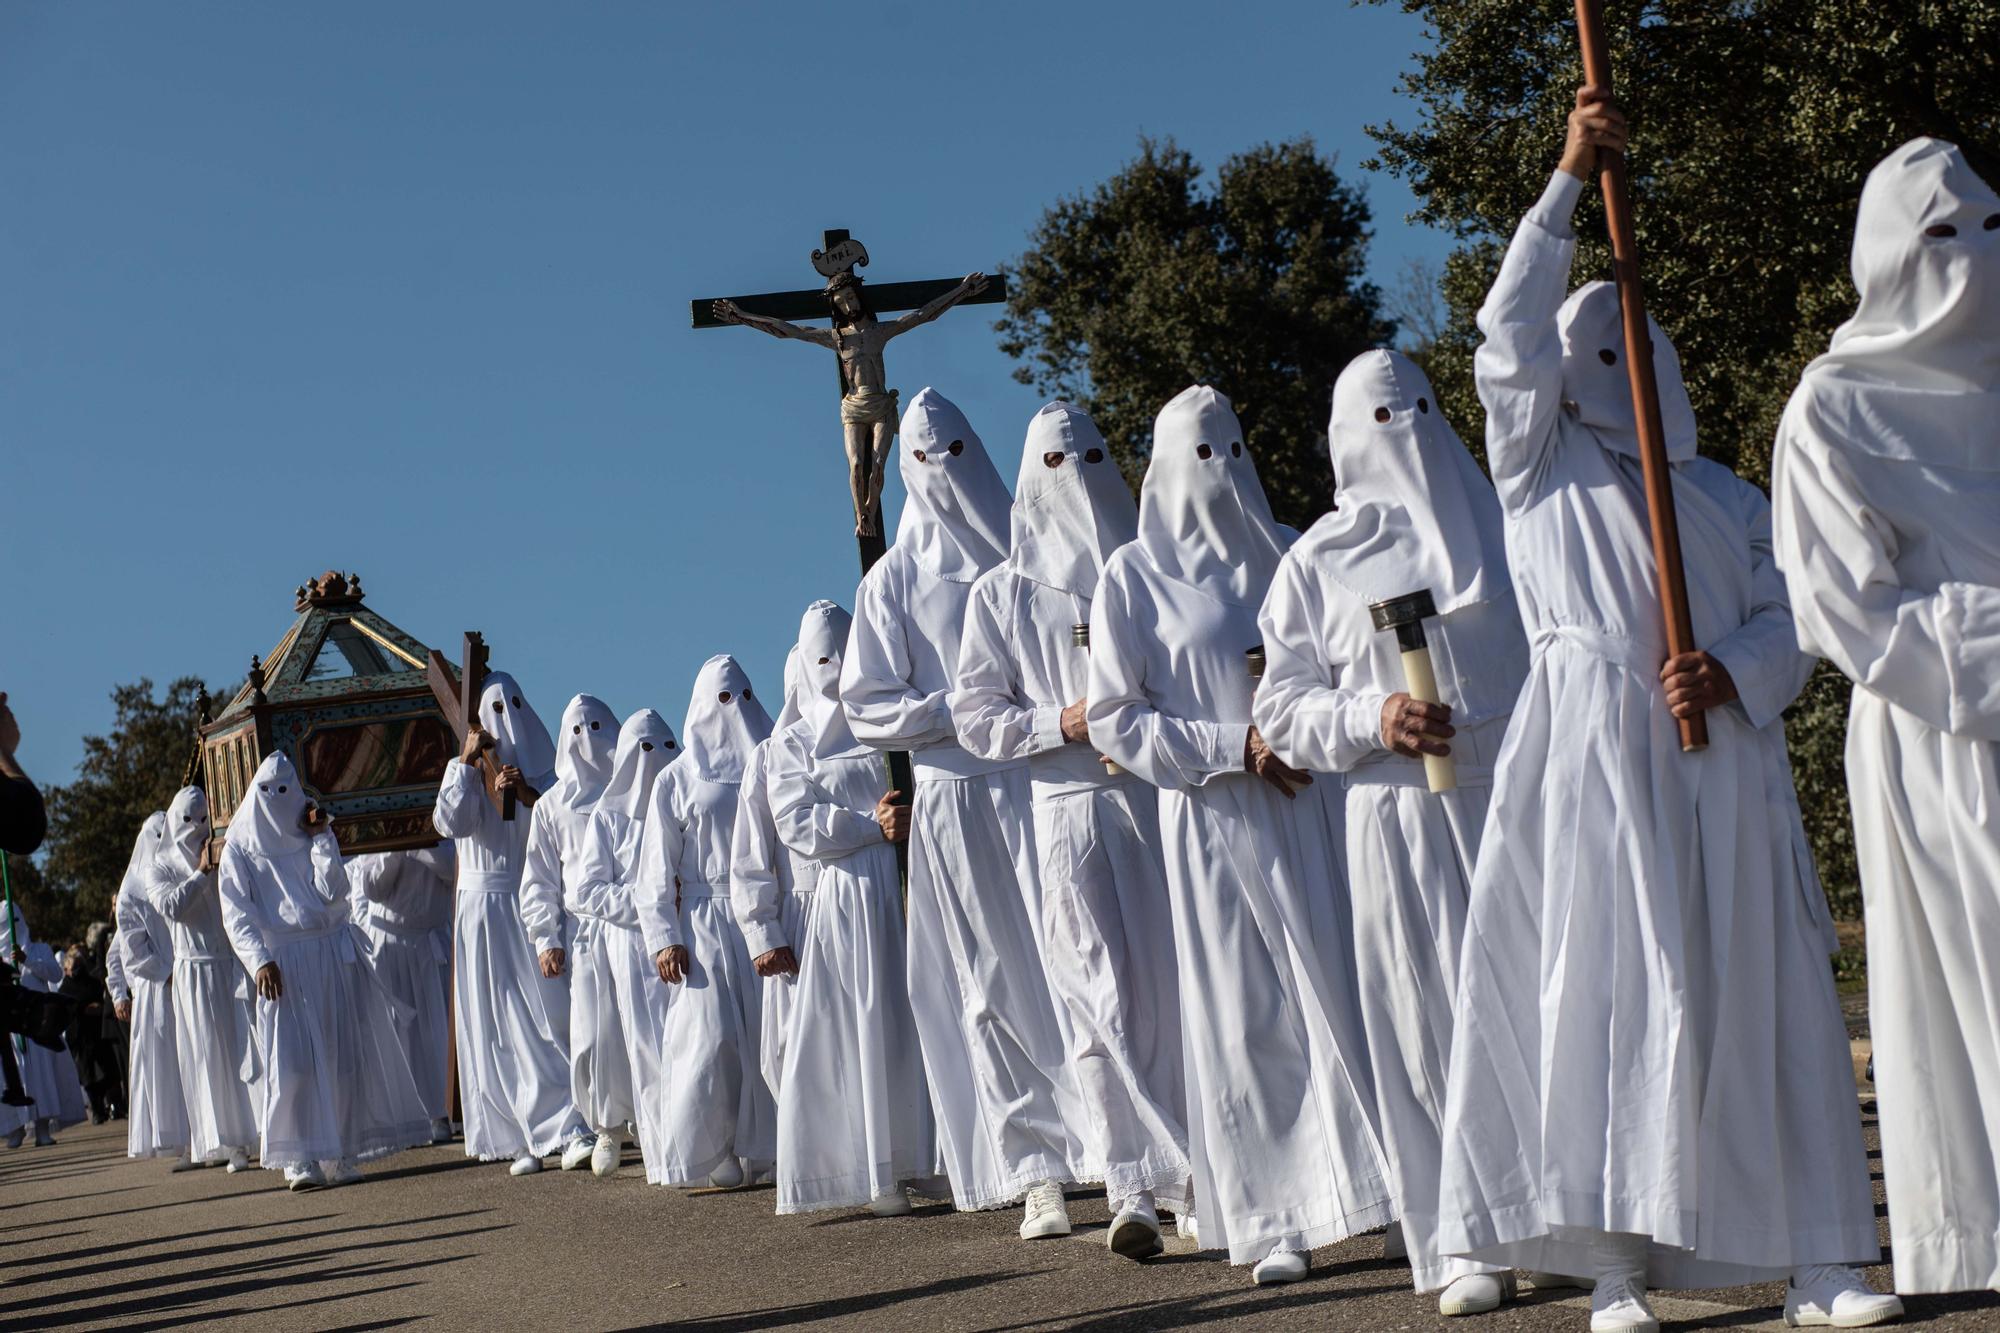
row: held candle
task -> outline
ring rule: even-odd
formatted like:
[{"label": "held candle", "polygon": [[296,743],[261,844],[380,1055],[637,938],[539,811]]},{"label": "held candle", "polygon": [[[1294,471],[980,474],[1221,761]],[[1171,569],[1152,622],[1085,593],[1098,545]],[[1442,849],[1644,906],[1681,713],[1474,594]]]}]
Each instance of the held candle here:
[{"label": "held candle", "polygon": [[[1074,623],[1071,630],[1071,639],[1073,646],[1088,653],[1090,645],[1090,627],[1088,623]],[[1104,757],[1101,762],[1109,776],[1120,776],[1126,771],[1114,762]]]}]

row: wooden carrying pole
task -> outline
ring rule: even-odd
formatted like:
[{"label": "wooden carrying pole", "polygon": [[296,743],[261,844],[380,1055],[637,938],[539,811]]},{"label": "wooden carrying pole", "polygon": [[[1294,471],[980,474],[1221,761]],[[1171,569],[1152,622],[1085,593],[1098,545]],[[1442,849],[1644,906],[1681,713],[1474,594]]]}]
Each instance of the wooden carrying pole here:
[{"label": "wooden carrying pole", "polygon": [[[1599,162],[1614,281],[1620,303],[1626,364],[1633,398],[1641,465],[1669,657],[1696,651],[1650,336],[1645,311],[1624,157],[1618,150],[1599,148]],[[1574,0],[1586,82],[1611,96],[1613,84],[1600,0]],[[1678,721],[1682,750],[1692,752],[1708,747],[1706,718],[1699,713]]]}]

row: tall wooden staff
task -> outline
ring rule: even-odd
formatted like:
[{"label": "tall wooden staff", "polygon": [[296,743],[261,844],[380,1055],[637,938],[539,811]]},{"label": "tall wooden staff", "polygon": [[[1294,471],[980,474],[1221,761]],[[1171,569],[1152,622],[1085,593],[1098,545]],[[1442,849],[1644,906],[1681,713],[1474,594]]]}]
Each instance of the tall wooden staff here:
[{"label": "tall wooden staff", "polygon": [[[1599,147],[1600,176],[1612,256],[1612,270],[1621,310],[1626,363],[1634,406],[1641,464],[1669,658],[1698,650],[1693,634],[1663,423],[1641,283],[1623,152]],[[1612,72],[1604,32],[1601,0],[1574,0],[1586,82],[1612,95]],[[1682,749],[1689,752],[1705,749],[1709,743],[1705,717],[1700,712],[1678,721]]]}]

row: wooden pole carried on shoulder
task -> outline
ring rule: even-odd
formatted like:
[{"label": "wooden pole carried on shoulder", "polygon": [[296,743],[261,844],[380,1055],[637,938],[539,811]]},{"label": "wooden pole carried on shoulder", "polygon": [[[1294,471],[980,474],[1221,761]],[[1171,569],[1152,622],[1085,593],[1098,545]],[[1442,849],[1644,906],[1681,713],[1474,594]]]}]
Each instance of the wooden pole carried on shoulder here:
[{"label": "wooden pole carried on shoulder", "polygon": [[[1641,465],[1669,657],[1696,651],[1662,417],[1642,288],[1624,155],[1615,149],[1599,148],[1600,177],[1612,255],[1613,278],[1620,304],[1627,368],[1633,399]],[[1600,0],[1574,0],[1586,82],[1610,95],[1614,86]],[[1709,745],[1705,716],[1698,714],[1678,720],[1682,750],[1693,753]]]}]

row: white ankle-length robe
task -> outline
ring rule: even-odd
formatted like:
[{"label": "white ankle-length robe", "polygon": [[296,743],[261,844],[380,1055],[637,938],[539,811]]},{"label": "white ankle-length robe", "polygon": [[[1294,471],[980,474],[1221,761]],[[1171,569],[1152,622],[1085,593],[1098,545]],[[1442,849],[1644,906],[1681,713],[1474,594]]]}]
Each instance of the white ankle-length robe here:
[{"label": "white ankle-length robe", "polygon": [[345,866],[354,897],[354,918],[366,941],[368,960],[379,982],[397,1001],[400,1035],[425,1114],[434,1121],[449,1116],[451,924],[455,869],[452,847],[447,843],[436,847],[363,854],[349,858]]},{"label": "white ankle-length robe", "polygon": [[438,833],[453,839],[458,869],[456,900],[456,1046],[466,1154],[488,1160],[550,1154],[584,1130],[572,1101],[568,1053],[568,977],[544,978],[521,921],[518,893],[532,813],[521,805],[510,823],[490,801],[478,771],[454,759],[447,766],[433,814]]},{"label": "white ankle-length robe", "polygon": [[[1259,617],[1268,668],[1253,702],[1253,718],[1272,750],[1295,768],[1346,775],[1346,867],[1355,933],[1354,956],[1382,1138],[1416,1288],[1431,1291],[1480,1266],[1444,1257],[1437,1248],[1436,1207],[1456,980],[1475,862],[1498,750],[1527,666],[1527,646],[1506,571],[1498,503],[1468,452],[1434,412],[1434,391],[1407,358],[1380,351],[1363,354],[1336,382],[1331,440],[1337,508],[1304,534],[1282,560]],[[1396,754],[1381,739],[1382,710],[1390,695],[1407,691],[1396,636],[1373,627],[1370,604],[1419,591],[1431,592],[1441,614],[1424,624],[1442,697],[1451,708],[1457,788],[1433,795],[1421,760]]]},{"label": "white ankle-length robe", "polygon": [[1501,752],[1475,879],[1456,1004],[1439,1215],[1442,1249],[1502,1264],[1572,1273],[1590,1272],[1589,1237],[1604,1230],[1647,1235],[1653,1286],[1715,1286],[1775,1278],[1802,1264],[1872,1260],[1879,1253],[1851,1065],[1827,956],[1833,936],[1792,788],[1781,717],[1813,666],[1796,648],[1782,579],[1771,559],[1768,503],[1758,490],[1694,453],[1693,422],[1665,334],[1653,331],[1695,640],[1729,670],[1741,697],[1708,713],[1709,749],[1683,754],[1658,675],[1666,654],[1638,461],[1629,451],[1631,412],[1614,299],[1602,285],[1564,303],[1574,242],[1567,219],[1582,182],[1561,173],[1518,229],[1478,321],[1485,337],[1475,364],[1516,592],[1534,657]]},{"label": "white ankle-length robe", "polygon": [[[1897,1291],[1935,1292],[2000,1288],[2000,1022],[1993,996],[2000,983],[2000,345],[2000,232],[1987,230],[2000,202],[1952,146],[1921,138],[1891,153],[1864,188],[1853,257],[1861,308],[1807,372],[1783,419],[1774,456],[1774,535],[1801,643],[1854,680],[1845,761],[1866,915],[1871,1028]],[[1927,234],[1947,225],[1956,237]]]},{"label": "white ankle-length robe", "polygon": [[173,976],[172,931],[147,894],[147,861],[165,823],[164,812],[151,817],[143,829],[116,906],[116,923],[123,950],[123,968],[131,999],[131,1032],[128,1069],[128,1156],[142,1158],[183,1156],[189,1148],[189,1124],[180,1073],[173,998],[168,984]]},{"label": "white ankle-length robe", "polygon": [[942,1159],[957,1208],[971,1210],[1010,1204],[1040,1181],[1074,1182],[1102,1175],[1089,1159],[1081,1109],[1065,1059],[1062,1033],[1042,965],[1030,785],[1024,760],[982,760],[960,746],[948,704],[972,582],[1001,559],[1007,524],[1007,494],[976,436],[954,405],[927,388],[906,412],[897,449],[908,497],[894,546],[863,578],[843,665],[839,696],[854,738],[877,750],[909,752],[915,783],[909,855],[908,920],[909,993],[922,1044]]}]

